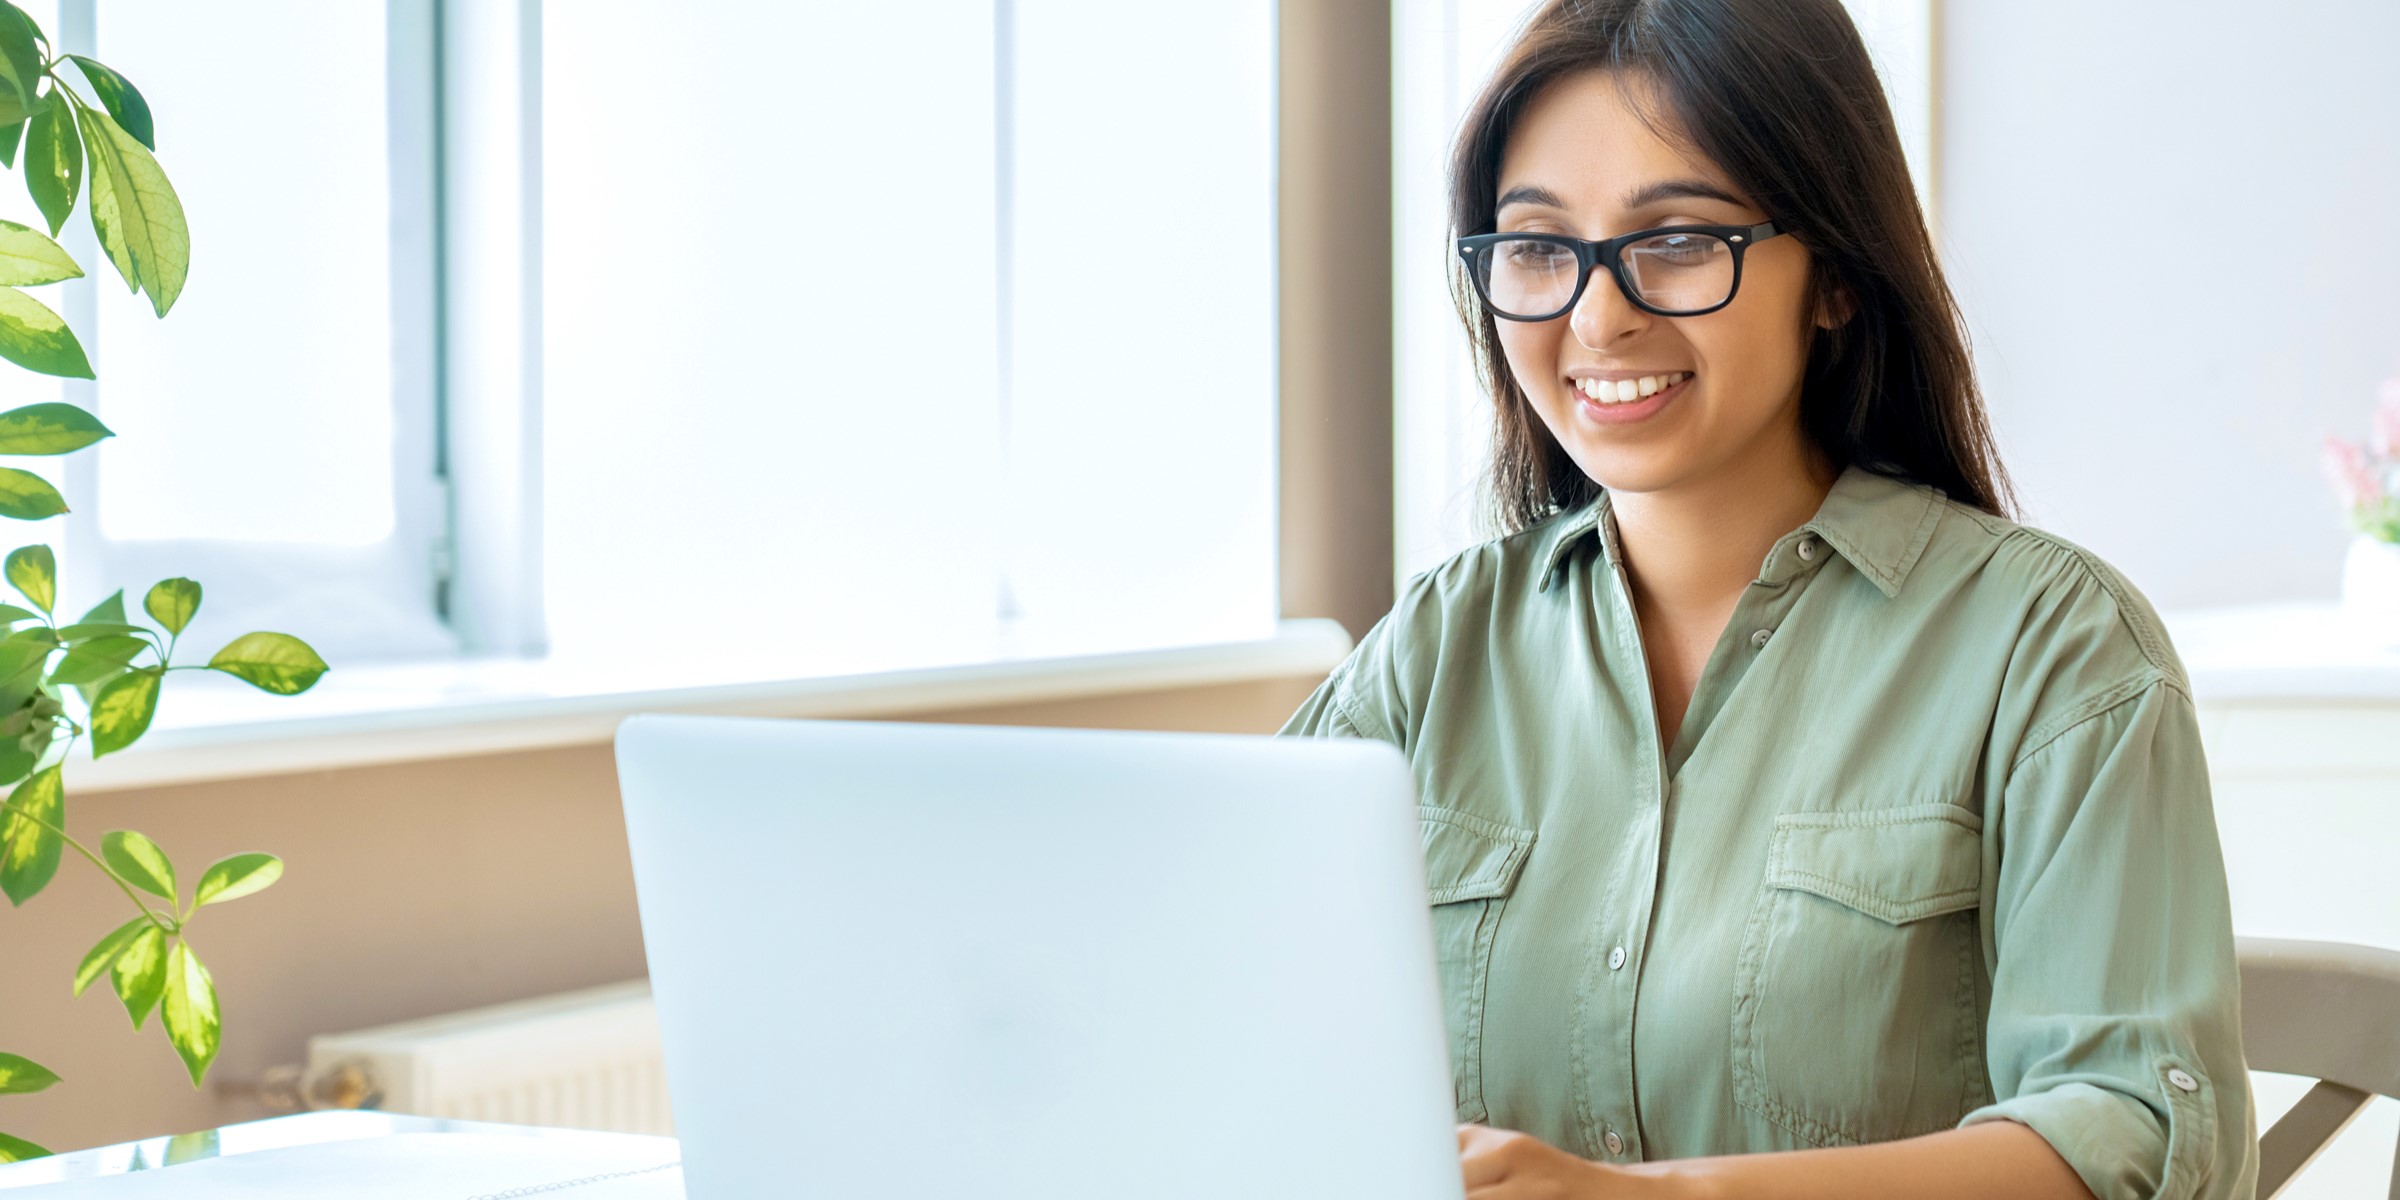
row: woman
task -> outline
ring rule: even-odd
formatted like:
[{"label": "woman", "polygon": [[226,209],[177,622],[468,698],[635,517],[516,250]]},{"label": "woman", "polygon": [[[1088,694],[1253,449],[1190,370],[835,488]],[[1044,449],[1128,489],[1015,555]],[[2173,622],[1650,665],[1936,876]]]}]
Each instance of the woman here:
[{"label": "woman", "polygon": [[1469,1196],[2247,1197],[2256,1169],[2225,878],[2186,678],[2152,609],[2120,575],[2074,545],[2015,524],[1960,329],[1866,51],[1837,0],[1555,0],[1534,16],[1465,120],[1452,167],[1461,307],[1496,413],[1492,481],[1499,536],[1409,580],[1396,604],[1282,730],[1285,735],[1381,737],[1406,752],[1417,778]]}]

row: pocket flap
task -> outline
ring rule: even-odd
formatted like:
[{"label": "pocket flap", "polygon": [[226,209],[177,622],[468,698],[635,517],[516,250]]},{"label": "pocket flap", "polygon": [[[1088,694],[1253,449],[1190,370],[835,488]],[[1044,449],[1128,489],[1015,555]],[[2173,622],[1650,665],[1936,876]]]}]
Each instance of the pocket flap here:
[{"label": "pocket flap", "polygon": [[1768,885],[1812,893],[1894,925],[1973,907],[1978,903],[1981,879],[1981,819],[1970,811],[1947,803],[1862,812],[1784,814],[1776,818],[1767,874]]},{"label": "pocket flap", "polygon": [[1434,806],[1420,806],[1419,811],[1428,881],[1429,903],[1434,905],[1504,896],[1510,892],[1535,839],[1535,832],[1460,811]]}]

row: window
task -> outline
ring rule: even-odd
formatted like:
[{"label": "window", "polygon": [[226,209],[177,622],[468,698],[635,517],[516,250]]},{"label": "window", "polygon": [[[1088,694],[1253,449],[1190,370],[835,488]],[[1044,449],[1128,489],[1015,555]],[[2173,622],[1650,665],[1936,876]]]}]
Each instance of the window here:
[{"label": "window", "polygon": [[[436,556],[445,531],[434,445],[433,13],[430,0],[394,0],[388,5],[255,0],[229,6],[162,0],[64,0],[57,11],[36,11],[64,47],[90,51],[134,79],[159,114],[159,154],[185,208],[194,243],[189,286],[166,320],[121,286],[78,211],[61,237],[88,274],[64,287],[65,312],[90,349],[98,381],[63,385],[68,400],[90,407],[120,436],[63,463],[71,514],[63,523],[61,603],[74,612],[122,585],[135,602],[156,579],[187,574],[205,583],[206,601],[187,641],[201,653],[254,627],[294,632],[333,660],[449,652],[455,643],[435,611]],[[227,37],[240,30],[239,59]]]},{"label": "window", "polygon": [[653,8],[611,1],[545,7],[541,37],[545,578],[551,644],[559,653],[792,654],[815,664],[936,660],[1006,624],[1031,647],[1044,629],[1136,626],[1255,631],[1273,621],[1273,9],[1266,0],[1199,6],[1127,5],[1110,0],[961,0],[925,5],[698,6],[677,12],[676,40],[706,71],[656,88],[660,35]]},{"label": "window", "polygon": [[[73,515],[54,524],[69,608],[180,573],[208,585],[195,643],[257,627],[297,633],[337,664],[470,653],[778,658],[816,670],[937,660],[1002,641],[1033,653],[1049,629],[1249,636],[1274,621],[1273,7],[1270,0],[1162,8],[1093,0],[946,0],[920,5],[698,5],[676,11],[672,72],[654,6],[622,0],[387,0],[382,4],[279,0],[52,0],[58,38],[126,70],[161,114],[160,151],[194,231],[191,286],[164,322],[117,288],[78,213],[66,242],[92,276],[57,290],[100,375],[63,389],[122,436],[60,466]],[[60,396],[56,381],[0,372],[16,403]]]}]

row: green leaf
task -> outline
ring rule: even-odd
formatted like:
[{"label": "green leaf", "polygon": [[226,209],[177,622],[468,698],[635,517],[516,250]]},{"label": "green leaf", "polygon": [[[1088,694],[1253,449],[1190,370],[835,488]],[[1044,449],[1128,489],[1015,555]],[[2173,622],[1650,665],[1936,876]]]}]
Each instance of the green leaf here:
[{"label": "green leaf", "polygon": [[30,104],[42,73],[42,46],[47,40],[30,17],[14,4],[0,4],[0,75],[6,76],[10,92]]},{"label": "green leaf", "polygon": [[135,918],[100,939],[85,956],[76,972],[74,982],[74,995],[80,997],[89,986],[99,980],[144,930],[157,928],[151,918],[145,916]]},{"label": "green leaf", "polygon": [[48,1156],[51,1152],[38,1145],[0,1132],[0,1164],[36,1159]]},{"label": "green leaf", "polygon": [[112,623],[122,625],[128,623],[129,618],[124,605],[124,589],[118,589],[105,599],[96,604],[78,619],[78,624],[97,622]]},{"label": "green leaf", "polygon": [[60,231],[72,212],[83,183],[85,156],[72,105],[54,86],[46,105],[26,124],[25,173],[27,189],[53,237]]},{"label": "green leaf", "polygon": [[13,904],[22,905],[45,887],[56,872],[63,846],[63,788],[59,768],[53,767],[23,780],[7,797],[11,810],[0,816],[0,892],[4,892]]},{"label": "green leaf", "polygon": [[263,853],[243,853],[222,859],[207,868],[196,887],[194,909],[211,903],[237,899],[263,890],[283,877],[284,865],[278,857]]},{"label": "green leaf", "polygon": [[73,645],[105,637],[137,635],[147,632],[144,627],[127,622],[114,622],[103,620],[85,620],[74,624],[60,627],[54,633],[59,644]]},{"label": "green leaf", "polygon": [[175,577],[160,582],[149,591],[144,602],[145,610],[171,635],[179,635],[196,614],[202,599],[202,586],[197,582],[185,577]]},{"label": "green leaf", "polygon": [[181,293],[189,268],[189,235],[182,206],[164,172],[146,148],[105,113],[78,103],[76,108],[90,165],[90,212],[94,232],[130,288],[149,294],[156,314],[163,317]]},{"label": "green leaf", "polygon": [[55,555],[45,543],[21,547],[9,553],[4,561],[0,561],[0,574],[4,574],[8,582],[25,596],[45,615],[51,613],[55,597]]},{"label": "green leaf", "polygon": [[12,287],[0,287],[0,358],[37,373],[63,377],[92,379],[93,372],[78,339],[62,318],[35,298]]},{"label": "green leaf", "polygon": [[145,1018],[162,996],[166,982],[167,950],[165,932],[154,923],[145,922],[146,926],[120,953],[110,969],[112,985],[131,1018],[135,1029],[139,1030]]},{"label": "green leaf", "polygon": [[79,55],[69,55],[82,71],[115,123],[148,149],[155,151],[154,129],[151,111],[141,94],[120,74],[95,60]]},{"label": "green leaf", "polygon": [[[22,22],[26,29],[30,30],[32,36],[44,49],[50,45],[49,40],[35,21],[18,6],[5,0],[0,0],[0,16],[6,16]],[[38,66],[39,58],[34,60]]]},{"label": "green leaf", "polygon": [[113,435],[112,431],[86,410],[71,404],[56,402],[46,402],[23,406],[0,413],[0,454],[38,456],[63,454],[84,448]]},{"label": "green leaf", "polygon": [[0,785],[10,784],[25,778],[39,762],[40,753],[26,748],[23,744],[31,730],[0,742]]},{"label": "green leaf", "polygon": [[98,686],[124,672],[136,657],[152,647],[147,640],[127,635],[91,639],[76,646],[49,671],[48,682],[54,686]]},{"label": "green leaf", "polygon": [[96,704],[100,693],[105,689],[107,685],[127,671],[120,669],[93,681],[70,684],[82,699],[87,712]]},{"label": "green leaf", "polygon": [[83,271],[59,244],[38,230],[10,221],[0,220],[0,285],[17,286],[34,286],[80,277]]},{"label": "green leaf", "polygon": [[28,610],[12,605],[0,604],[0,625],[12,625],[17,622],[38,619],[38,614]]},{"label": "green leaf", "polygon": [[91,709],[92,752],[95,759],[123,749],[141,737],[154,717],[161,677],[156,669],[128,670],[102,689]]},{"label": "green leaf", "polygon": [[0,714],[13,714],[33,700],[39,688],[42,669],[54,647],[47,642],[49,632],[46,627],[34,626],[0,637]]},{"label": "green leaf", "polygon": [[304,641],[286,634],[270,632],[253,632],[240,637],[220,650],[208,664],[208,668],[233,675],[273,694],[292,695],[307,691],[329,667]]},{"label": "green leaf", "polygon": [[170,859],[156,843],[138,831],[122,830],[103,834],[102,857],[127,883],[172,902],[177,898],[175,875]]},{"label": "green leaf", "polygon": [[222,1149],[219,1129],[212,1129],[175,1134],[170,1138],[163,1157],[163,1165],[172,1166],[187,1162],[219,1157]]},{"label": "green leaf", "polygon": [[188,943],[179,942],[170,954],[166,974],[163,1018],[168,1037],[189,1071],[196,1089],[201,1083],[218,1050],[221,1030],[221,1017],[212,979]]},{"label": "green leaf", "polygon": [[47,481],[33,473],[13,468],[0,467],[0,517],[24,520],[39,520],[68,511],[63,496]]},{"label": "green leaf", "polygon": [[21,121],[8,125],[0,131],[0,164],[11,168],[15,167],[15,157],[21,140],[29,122]]},{"label": "green leaf", "polygon": [[80,277],[82,270],[59,244],[38,230],[10,221],[0,220],[0,285],[17,286],[34,286]]},{"label": "green leaf", "polygon": [[0,1052],[0,1095],[27,1094],[41,1091],[59,1082],[59,1077],[48,1069],[12,1053]]}]

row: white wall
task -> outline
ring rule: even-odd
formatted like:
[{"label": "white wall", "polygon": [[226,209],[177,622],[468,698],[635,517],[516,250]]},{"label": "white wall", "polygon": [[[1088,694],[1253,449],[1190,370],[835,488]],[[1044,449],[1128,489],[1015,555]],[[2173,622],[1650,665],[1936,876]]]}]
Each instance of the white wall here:
[{"label": "white wall", "polygon": [[[2228,0],[2011,0],[1948,0],[1942,18],[1940,229],[2007,461],[2020,483],[2029,521],[2081,542],[2118,565],[2161,607],[2333,595],[2346,533],[2315,464],[2324,435],[2363,436],[2376,382],[2400,370],[2400,66],[2400,5],[2387,0],[2296,0],[2268,7]],[[2259,268],[2280,262],[2272,290]]]}]

